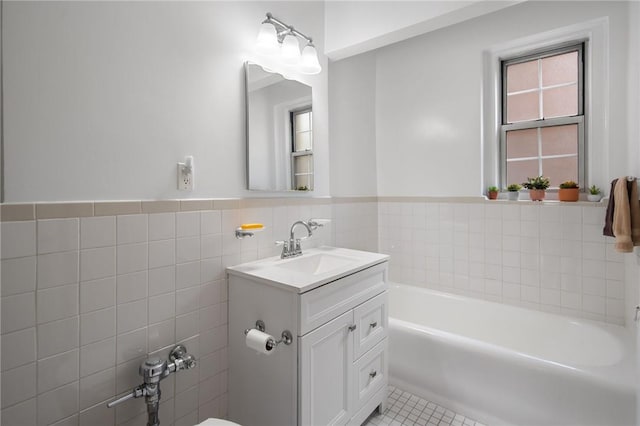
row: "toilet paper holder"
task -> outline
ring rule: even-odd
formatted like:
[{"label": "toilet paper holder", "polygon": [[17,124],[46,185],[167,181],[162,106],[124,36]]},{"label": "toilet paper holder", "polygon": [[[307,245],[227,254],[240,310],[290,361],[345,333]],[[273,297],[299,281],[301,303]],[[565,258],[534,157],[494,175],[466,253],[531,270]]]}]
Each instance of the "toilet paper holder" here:
[{"label": "toilet paper holder", "polygon": [[[293,339],[292,333],[288,330],[284,330],[281,334],[281,340],[270,339],[267,343],[269,350],[278,346],[279,344],[284,343],[285,345],[289,345],[292,343]],[[256,329],[262,332],[266,332],[266,327],[264,321],[258,319],[255,324],[255,329]],[[245,329],[244,331],[245,337],[251,329]]]}]

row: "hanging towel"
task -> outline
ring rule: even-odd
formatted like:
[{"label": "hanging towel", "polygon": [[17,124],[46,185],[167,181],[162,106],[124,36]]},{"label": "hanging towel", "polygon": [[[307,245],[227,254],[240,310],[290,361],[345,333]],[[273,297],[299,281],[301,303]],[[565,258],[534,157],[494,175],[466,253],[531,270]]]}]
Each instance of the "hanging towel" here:
[{"label": "hanging towel", "polygon": [[631,230],[633,245],[636,246],[640,246],[640,203],[638,191],[637,179],[634,179],[631,183],[631,189],[629,192],[630,212],[631,216]]},{"label": "hanging towel", "polygon": [[633,247],[640,245],[640,204],[638,200],[638,195],[637,182],[634,180],[629,182],[626,178],[620,178],[615,185],[613,196],[615,199],[614,203],[612,229],[616,239],[615,247],[616,251],[628,253],[633,251]]},{"label": "hanging towel", "polygon": [[613,230],[613,221],[615,206],[615,189],[618,179],[614,179],[611,183],[611,188],[609,194],[610,194],[606,212],[605,220],[605,224],[603,230],[603,236],[615,237]]}]

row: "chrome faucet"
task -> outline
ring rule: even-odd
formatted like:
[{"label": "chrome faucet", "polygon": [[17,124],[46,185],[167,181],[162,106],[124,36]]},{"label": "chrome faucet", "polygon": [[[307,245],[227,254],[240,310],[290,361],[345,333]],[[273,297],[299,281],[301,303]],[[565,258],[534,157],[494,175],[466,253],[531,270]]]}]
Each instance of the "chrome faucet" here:
[{"label": "chrome faucet", "polygon": [[143,383],[133,389],[125,395],[107,404],[109,408],[133,398],[145,397],[147,408],[148,417],[147,426],[159,426],[160,422],[158,412],[161,394],[160,387],[160,381],[167,377],[172,373],[180,370],[192,368],[196,366],[196,361],[193,355],[187,353],[185,345],[178,345],[169,353],[169,361],[154,357],[146,359],[139,367],[139,373],[143,378]]},{"label": "chrome faucet", "polygon": [[[283,244],[283,249],[281,255],[282,259],[299,256],[302,255],[301,244],[301,240],[308,238],[312,236],[312,227],[304,221],[298,220],[292,224],[290,231],[290,236],[289,240],[277,241],[276,244]],[[300,239],[295,239],[295,229],[298,225],[302,225],[306,228],[308,235]]]}]

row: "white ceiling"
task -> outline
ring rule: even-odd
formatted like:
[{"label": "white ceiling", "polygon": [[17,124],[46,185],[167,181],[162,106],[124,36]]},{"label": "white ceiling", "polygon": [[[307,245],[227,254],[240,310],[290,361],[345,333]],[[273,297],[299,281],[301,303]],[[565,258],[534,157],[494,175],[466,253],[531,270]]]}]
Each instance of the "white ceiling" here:
[{"label": "white ceiling", "polygon": [[325,53],[331,60],[337,60],[375,49],[488,13],[522,2],[524,0],[507,0],[503,1],[483,0],[425,0],[403,1],[373,1],[367,0],[345,1],[325,1]]}]

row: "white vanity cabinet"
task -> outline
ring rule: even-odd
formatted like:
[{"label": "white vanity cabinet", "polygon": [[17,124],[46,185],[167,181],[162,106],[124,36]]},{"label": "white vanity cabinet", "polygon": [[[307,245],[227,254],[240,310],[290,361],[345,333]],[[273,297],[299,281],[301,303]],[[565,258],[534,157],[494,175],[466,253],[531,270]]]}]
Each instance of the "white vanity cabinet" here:
[{"label": "white vanity cabinet", "polygon": [[[301,337],[299,341],[300,425],[328,425],[361,424],[379,403],[380,398],[375,398],[376,404],[368,410],[367,404],[379,391],[386,392],[387,376],[387,291],[378,295]],[[372,307],[377,315],[375,321],[367,322],[361,313],[368,313]],[[372,345],[370,349],[360,355],[361,349]]]},{"label": "white vanity cabinet", "polygon": [[[377,407],[386,405],[388,376],[387,341],[388,320],[387,275],[387,255],[332,248],[357,259],[356,253],[367,254],[366,262],[316,277],[315,284],[284,285],[292,276],[278,282],[255,275],[255,265],[238,271],[250,263],[229,269],[229,418],[245,426],[282,425],[318,426],[323,425],[360,425]],[[255,327],[256,320],[264,321],[267,333],[279,338],[283,330],[289,330],[294,337],[291,345],[280,344],[268,355],[258,353],[247,347],[243,330]]]}]

